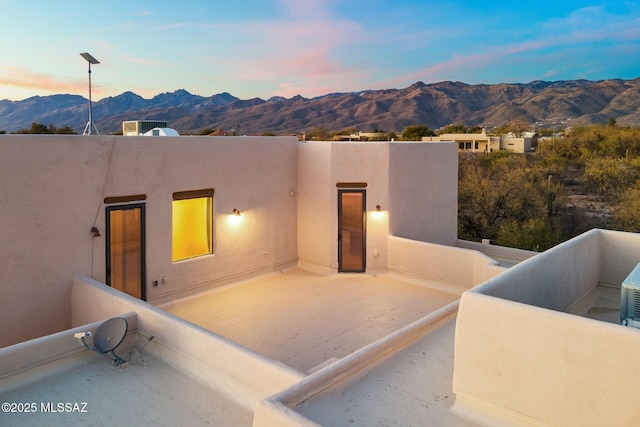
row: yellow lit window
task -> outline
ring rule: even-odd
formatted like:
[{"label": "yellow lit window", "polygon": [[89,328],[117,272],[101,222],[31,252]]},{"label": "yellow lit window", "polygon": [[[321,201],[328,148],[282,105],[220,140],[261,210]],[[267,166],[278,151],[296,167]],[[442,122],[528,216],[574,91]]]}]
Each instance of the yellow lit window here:
[{"label": "yellow lit window", "polygon": [[172,261],[177,261],[213,253],[213,225],[212,216],[213,190],[194,191],[174,193],[172,205]]}]

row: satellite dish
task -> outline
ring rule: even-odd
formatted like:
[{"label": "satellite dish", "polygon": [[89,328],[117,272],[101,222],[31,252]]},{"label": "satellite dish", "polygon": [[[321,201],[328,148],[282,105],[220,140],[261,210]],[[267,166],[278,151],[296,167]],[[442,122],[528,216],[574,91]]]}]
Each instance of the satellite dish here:
[{"label": "satellite dish", "polygon": [[123,341],[128,329],[128,324],[125,318],[113,318],[106,321],[99,326],[94,335],[94,345],[99,352],[103,353],[107,353],[116,349]]}]

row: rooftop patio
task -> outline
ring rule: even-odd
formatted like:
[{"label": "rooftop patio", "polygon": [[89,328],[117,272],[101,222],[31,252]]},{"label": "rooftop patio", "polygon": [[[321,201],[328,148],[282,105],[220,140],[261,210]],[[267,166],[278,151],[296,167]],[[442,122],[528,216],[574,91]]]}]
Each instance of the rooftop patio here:
[{"label": "rooftop patio", "polygon": [[242,282],[166,305],[162,308],[173,314],[245,346],[249,349],[302,371],[308,371],[328,361],[341,358],[393,332],[458,299],[463,288],[451,286],[445,289],[445,285],[435,281],[411,281],[400,276],[350,274],[326,276],[296,268]]},{"label": "rooftop patio", "polygon": [[[455,391],[465,372],[455,374],[455,351],[483,348],[470,338],[461,343],[455,330],[478,326],[478,319],[470,325],[468,301],[463,315],[457,314],[457,303],[465,287],[428,278],[396,273],[322,275],[297,267],[232,283],[157,308],[84,277],[74,280],[72,294],[74,329],[57,334],[74,352],[67,356],[49,357],[49,361],[36,367],[17,361],[20,351],[31,355],[35,351],[4,349],[9,365],[26,365],[0,377],[0,396],[7,402],[88,402],[91,417],[122,424],[134,416],[145,416],[159,426],[178,422],[265,426],[286,425],[415,425],[428,418],[438,425],[473,426],[484,420],[512,423],[520,417],[468,405]],[[579,316],[515,303],[531,315],[553,315],[558,325],[564,322],[594,322],[588,318],[605,320],[581,329],[590,335],[605,327],[611,334],[618,325],[608,317],[618,303],[619,279],[634,257],[624,246],[624,234],[592,232],[563,246],[584,246],[590,250],[577,251],[581,256],[620,246],[626,257],[610,257],[594,270],[595,278],[583,275],[575,283],[587,283],[580,299],[577,293],[568,311]],[[144,360],[135,357],[130,348],[123,350],[130,360],[128,368],[119,371],[102,357],[81,349],[72,337],[77,327],[119,314],[129,315],[138,350],[149,335],[157,336],[144,351]],[[465,294],[467,301],[478,294],[478,308],[489,295],[479,295],[478,290],[512,292],[527,276],[522,274],[540,263],[534,261],[552,256],[551,252],[526,261]],[[10,424],[19,415],[21,425],[37,425],[48,421],[51,414],[2,414]],[[67,425],[86,425],[87,413],[55,414]],[[556,291],[545,295],[571,295],[569,287],[542,282]],[[622,327],[615,334],[632,335],[638,332]],[[553,260],[566,254],[559,248]],[[493,320],[493,327],[484,328],[485,333],[497,329]],[[513,305],[513,300],[494,303]],[[554,329],[543,328],[547,337]],[[53,339],[43,336],[42,343]],[[503,288],[498,284],[511,282]]]}]

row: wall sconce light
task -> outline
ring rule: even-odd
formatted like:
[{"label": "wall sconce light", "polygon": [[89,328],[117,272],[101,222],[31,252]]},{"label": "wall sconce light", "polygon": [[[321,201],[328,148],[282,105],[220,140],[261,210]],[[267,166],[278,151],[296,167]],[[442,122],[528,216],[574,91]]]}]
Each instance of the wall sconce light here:
[{"label": "wall sconce light", "polygon": [[234,226],[239,224],[242,220],[241,212],[237,209],[234,208],[231,215],[228,216],[228,223]]},{"label": "wall sconce light", "polygon": [[382,218],[384,214],[380,205],[379,204],[375,206],[375,210],[373,212],[373,217],[376,218]]},{"label": "wall sconce light", "polygon": [[91,231],[93,235],[93,237],[100,237],[101,235],[98,228],[94,226],[94,227],[91,228]]},{"label": "wall sconce light", "polygon": [[376,205],[375,210],[377,213],[382,213],[381,207],[378,203],[378,205]]}]

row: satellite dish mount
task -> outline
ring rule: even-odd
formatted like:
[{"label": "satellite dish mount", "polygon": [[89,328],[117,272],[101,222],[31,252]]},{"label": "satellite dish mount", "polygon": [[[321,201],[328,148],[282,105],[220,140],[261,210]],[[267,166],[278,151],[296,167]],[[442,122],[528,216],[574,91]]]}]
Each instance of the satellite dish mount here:
[{"label": "satellite dish mount", "polygon": [[93,335],[93,347],[89,347],[84,338],[92,335],[91,332],[81,333],[74,335],[81,340],[85,348],[96,352],[107,357],[113,361],[114,366],[120,367],[127,361],[118,356],[114,350],[123,342],[128,330],[128,323],[126,319],[120,317],[116,317],[108,320],[101,324]]}]

